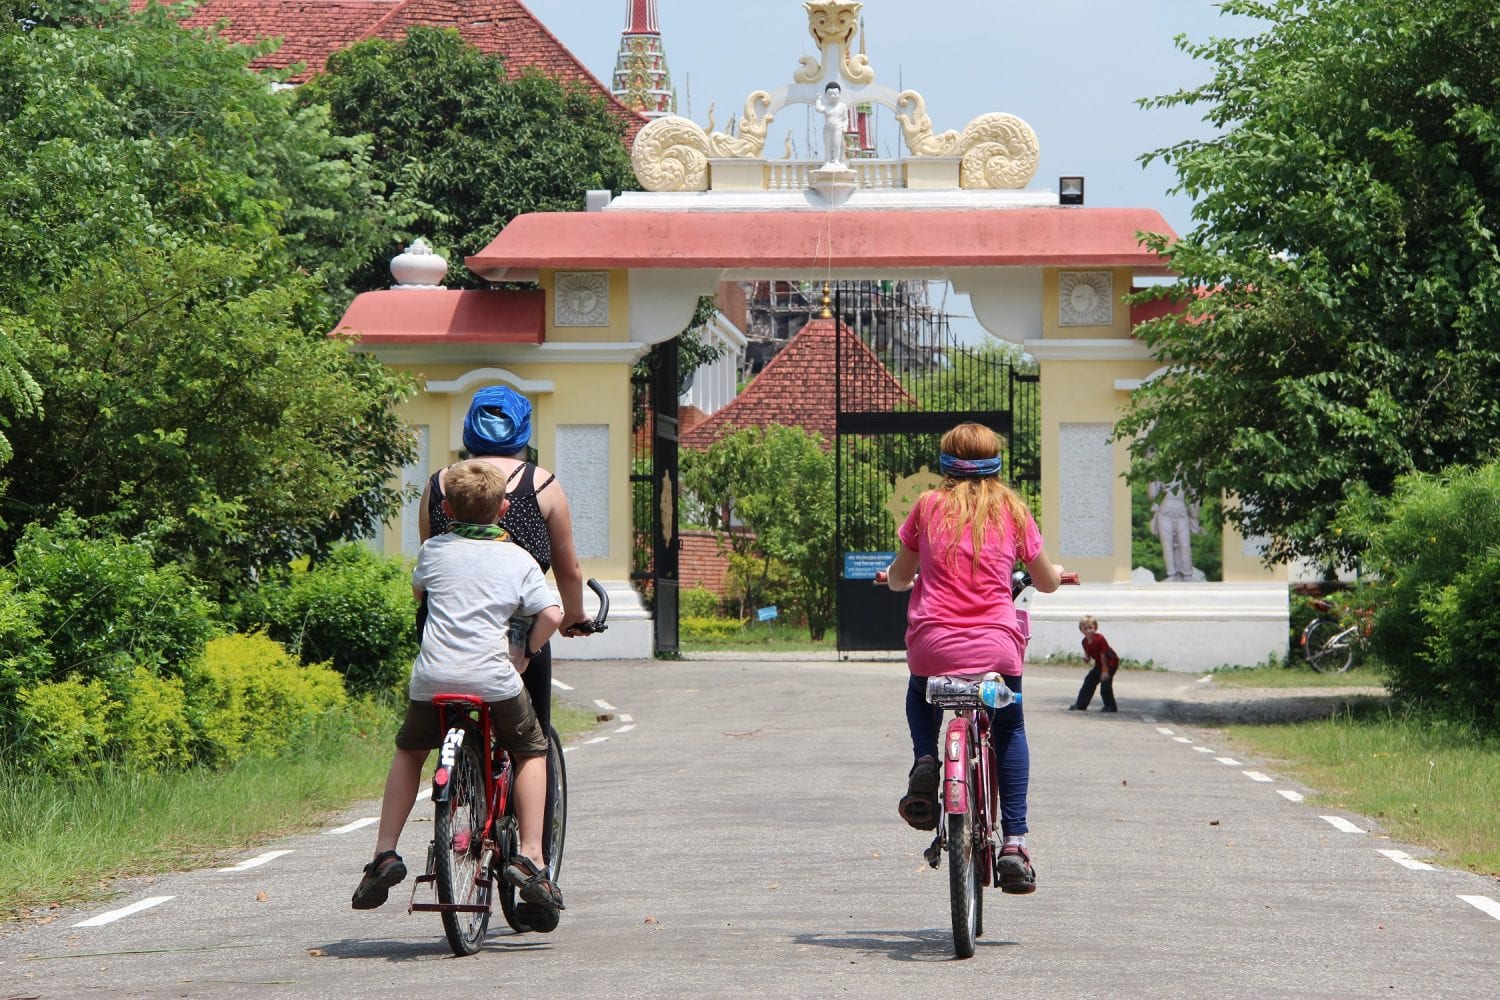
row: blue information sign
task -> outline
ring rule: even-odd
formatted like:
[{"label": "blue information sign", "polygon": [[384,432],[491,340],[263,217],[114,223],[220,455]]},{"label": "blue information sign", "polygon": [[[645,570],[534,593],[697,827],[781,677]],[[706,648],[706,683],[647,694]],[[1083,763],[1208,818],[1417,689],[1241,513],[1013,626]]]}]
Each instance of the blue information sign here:
[{"label": "blue information sign", "polygon": [[772,620],[778,618],[778,609],[775,605],[757,609],[757,616],[758,620],[763,622]]},{"label": "blue information sign", "polygon": [[885,569],[893,560],[895,555],[894,551],[877,551],[875,552],[845,552],[843,575],[844,579],[861,580],[873,580],[877,571]]}]

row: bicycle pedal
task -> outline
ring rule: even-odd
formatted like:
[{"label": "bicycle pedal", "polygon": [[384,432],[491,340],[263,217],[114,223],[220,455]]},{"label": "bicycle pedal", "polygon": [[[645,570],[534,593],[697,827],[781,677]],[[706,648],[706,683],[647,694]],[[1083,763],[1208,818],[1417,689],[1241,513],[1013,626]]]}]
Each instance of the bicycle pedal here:
[{"label": "bicycle pedal", "polygon": [[939,866],[941,854],[941,838],[937,836],[928,848],[924,850],[923,856],[929,866],[935,869]]}]

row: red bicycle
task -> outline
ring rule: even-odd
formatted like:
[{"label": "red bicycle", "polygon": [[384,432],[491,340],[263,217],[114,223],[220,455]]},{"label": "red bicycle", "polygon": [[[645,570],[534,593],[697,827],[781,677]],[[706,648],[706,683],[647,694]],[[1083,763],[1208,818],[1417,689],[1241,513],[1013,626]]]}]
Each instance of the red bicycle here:
[{"label": "red bicycle", "polygon": [[[518,891],[501,876],[519,850],[519,832],[512,795],[513,765],[509,754],[494,741],[489,708],[478,696],[444,692],[434,697],[444,737],[433,779],[434,831],[424,873],[415,879],[408,911],[439,912],[448,942],[455,955],[473,955],[484,943],[497,884],[500,906],[507,923],[518,933],[535,929],[518,914]],[[548,728],[548,798],[555,803],[551,835],[544,847],[549,877],[556,883],[560,875],[566,823],[566,777],[560,740],[555,729]],[[591,578],[587,583],[599,599],[599,613],[580,630],[590,633],[604,632],[610,603],[603,587]],[[437,902],[416,902],[419,887],[433,884]]]}]

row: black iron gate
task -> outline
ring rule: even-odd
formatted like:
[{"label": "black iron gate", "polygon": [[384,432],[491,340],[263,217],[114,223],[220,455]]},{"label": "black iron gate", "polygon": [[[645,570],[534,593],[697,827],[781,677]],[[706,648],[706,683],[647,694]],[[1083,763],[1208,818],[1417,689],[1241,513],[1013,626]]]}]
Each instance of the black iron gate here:
[{"label": "black iron gate", "polygon": [[1036,508],[1040,489],[1038,413],[1039,377],[1014,349],[1000,344],[964,345],[953,334],[946,315],[929,307],[923,289],[889,283],[849,282],[833,289],[834,312],[846,327],[836,339],[836,401],[835,487],[837,496],[836,547],[841,559],[837,590],[837,640],[840,651],[903,649],[908,595],[873,585],[874,571],[887,565],[898,545],[896,530],[920,491],[938,483],[939,440],[944,432],[967,419],[992,427],[1005,442],[1003,475]]},{"label": "black iron gate", "polygon": [[675,339],[654,348],[633,374],[633,438],[631,480],[633,523],[631,580],[653,614],[655,653],[676,654],[679,650],[678,581],[680,540],[678,534],[678,437],[677,402],[679,394],[678,347]]}]

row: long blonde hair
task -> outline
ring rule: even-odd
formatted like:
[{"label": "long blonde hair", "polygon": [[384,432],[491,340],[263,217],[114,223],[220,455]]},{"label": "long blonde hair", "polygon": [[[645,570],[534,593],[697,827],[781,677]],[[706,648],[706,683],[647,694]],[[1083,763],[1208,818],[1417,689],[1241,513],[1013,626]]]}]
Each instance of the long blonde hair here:
[{"label": "long blonde hair", "polygon": [[[976,478],[945,476],[941,484],[922,498],[928,510],[940,509],[940,517],[927,527],[929,540],[946,545],[945,560],[950,567],[955,560],[962,533],[966,530],[971,534],[973,549],[972,572],[977,572],[985,534],[992,524],[1005,540],[1007,518],[1017,532],[1023,531],[1029,516],[1029,510],[1023,498],[997,475]],[[957,458],[973,460],[991,459],[1000,456],[1001,440],[989,427],[973,422],[967,422],[950,429],[941,439],[940,448],[943,453]],[[942,539],[932,528],[942,528]]]}]

